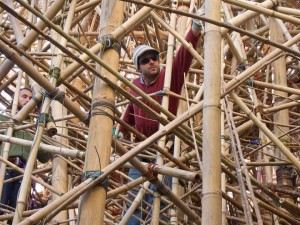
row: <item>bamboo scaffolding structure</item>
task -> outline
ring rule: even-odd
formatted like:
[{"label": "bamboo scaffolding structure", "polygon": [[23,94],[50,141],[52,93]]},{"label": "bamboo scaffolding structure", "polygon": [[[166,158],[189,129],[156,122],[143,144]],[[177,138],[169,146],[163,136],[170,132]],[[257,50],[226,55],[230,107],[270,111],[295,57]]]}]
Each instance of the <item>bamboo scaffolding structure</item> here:
[{"label": "bamboo scaffolding structure", "polygon": [[[267,0],[258,2],[246,0],[201,1],[189,0],[170,1],[166,0],[138,1],[134,0],[92,1],[75,0],[69,1],[7,1],[0,1],[0,113],[9,118],[9,122],[0,121],[1,168],[0,173],[0,196],[3,184],[22,180],[17,209],[0,205],[0,223],[14,219],[13,224],[127,224],[135,208],[140,209],[149,216],[144,220],[139,219],[141,224],[257,224],[300,224],[299,193],[300,150],[299,113],[299,45],[300,1]],[[171,67],[172,57],[182,44],[194,57],[186,78],[184,94],[178,95],[168,91],[168,85],[159,92],[147,95],[134,86],[131,81],[139,76],[132,63],[132,56],[135,46],[149,43],[161,53],[161,66],[168,71]],[[126,106],[129,102],[144,110],[159,122],[161,129],[152,136],[146,137],[121,120]],[[13,146],[33,148],[29,165],[24,171],[12,162],[6,151]],[[44,113],[51,102],[49,113],[53,116],[58,135],[48,136],[46,131],[42,133],[35,107],[41,107]],[[206,24],[196,50],[182,38],[191,25],[193,19],[199,19]],[[16,107],[19,88],[30,86],[34,91],[34,98],[19,111]],[[166,102],[169,95],[182,101],[182,106],[176,115],[169,114]],[[44,143],[26,140],[13,136],[17,130],[35,135]],[[37,161],[33,155],[37,152],[54,155],[46,165]],[[145,175],[138,179],[130,181],[127,170],[136,167]],[[31,199],[39,208],[28,211],[25,206],[32,207],[24,196],[31,190],[37,195]],[[154,204],[147,204],[147,211],[141,207],[143,193],[154,196]],[[167,189],[158,177],[169,175],[173,178],[172,190]],[[130,141],[117,136],[120,125],[130,131]],[[4,181],[5,172],[16,169],[22,175]],[[61,69],[59,79],[50,78],[49,73],[53,66]],[[190,12],[198,8],[205,3],[205,15],[200,17]],[[158,155],[158,165],[140,162],[140,158],[153,159]],[[126,197],[133,190],[141,191],[133,202]],[[289,176],[275,174],[277,168],[288,168]],[[91,178],[85,177],[88,171],[102,171],[99,175]],[[154,101],[152,97],[160,94],[164,95],[162,104]],[[144,187],[150,183],[155,184],[159,193]],[[249,210],[243,210],[242,197],[250,204]],[[128,93],[128,89],[135,91],[140,97],[134,98]],[[114,42],[120,52],[106,46]],[[220,111],[220,104],[226,100],[228,106]],[[160,213],[167,217],[168,221],[159,220]],[[37,164],[37,169],[30,169],[33,162]],[[239,156],[234,160],[234,148]],[[117,11],[114,5],[123,5]],[[167,206],[160,210],[160,203]],[[100,104],[107,101],[111,106]],[[103,40],[105,34],[111,38]],[[31,187],[28,181],[35,181]],[[129,208],[124,204],[135,205]],[[30,114],[30,122],[26,122]]]}]

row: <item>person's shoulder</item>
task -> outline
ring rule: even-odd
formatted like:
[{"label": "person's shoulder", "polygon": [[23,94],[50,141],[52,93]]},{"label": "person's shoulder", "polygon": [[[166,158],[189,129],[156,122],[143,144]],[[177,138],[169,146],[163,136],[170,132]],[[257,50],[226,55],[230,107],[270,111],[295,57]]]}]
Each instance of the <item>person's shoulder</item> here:
[{"label": "person's shoulder", "polygon": [[7,121],[11,118],[9,116],[4,114],[0,113],[0,121]]}]

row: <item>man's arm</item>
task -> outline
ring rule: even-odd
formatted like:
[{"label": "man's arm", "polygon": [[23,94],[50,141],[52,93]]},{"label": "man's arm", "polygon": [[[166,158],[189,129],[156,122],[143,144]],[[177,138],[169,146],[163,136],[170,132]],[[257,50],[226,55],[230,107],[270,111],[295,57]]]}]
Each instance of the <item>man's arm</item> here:
[{"label": "man's arm", "polygon": [[[172,91],[178,94],[180,93],[184,81],[184,77],[188,71],[192,62],[193,58],[189,51],[183,46],[181,46],[178,51],[174,59],[172,69],[171,92]],[[187,42],[192,44],[194,48],[196,48],[199,37],[200,32],[193,28],[191,28],[187,34],[185,38]]]}]

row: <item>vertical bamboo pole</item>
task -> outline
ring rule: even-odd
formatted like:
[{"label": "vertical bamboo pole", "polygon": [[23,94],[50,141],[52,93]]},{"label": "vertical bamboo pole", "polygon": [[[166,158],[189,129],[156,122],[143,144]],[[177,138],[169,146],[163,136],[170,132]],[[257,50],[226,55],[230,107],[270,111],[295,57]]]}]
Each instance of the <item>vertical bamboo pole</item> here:
[{"label": "vertical bamboo pole", "polygon": [[[22,182],[20,188],[20,192],[17,201],[16,211],[14,215],[13,222],[14,225],[18,223],[22,220],[22,216],[26,206],[26,202],[29,191],[31,187],[30,188],[31,178],[30,176],[33,170],[36,160],[37,155],[45,127],[45,118],[49,111],[49,108],[51,100],[50,97],[46,97],[44,100],[41,111],[41,115],[44,115],[43,120],[40,116],[37,129],[33,142],[34,140],[26,166]],[[57,69],[54,69],[51,75],[50,82],[55,85],[57,81],[57,79],[59,72]]]},{"label": "vertical bamboo pole", "polygon": [[[109,164],[112,135],[113,123],[112,119],[114,111],[115,93],[109,86],[98,78],[95,78],[90,122],[89,137],[87,145],[87,154],[86,154],[84,170],[86,175],[89,173],[101,173],[102,169]],[[106,189],[105,185],[99,185],[94,188],[83,195],[80,201],[78,224],[82,225],[89,224],[103,224],[104,220]],[[116,27],[120,25],[123,20],[125,3],[120,1],[115,0],[113,1],[106,0],[102,2],[101,9],[100,32],[100,37],[111,34]],[[119,52],[111,48],[109,48],[104,52],[102,57],[105,62],[110,65],[113,69],[117,70],[119,63]],[[110,79],[112,81],[116,83],[117,79],[102,67],[99,72]]]},{"label": "vertical bamboo pole", "polygon": [[[16,114],[18,106],[18,100],[20,89],[22,76],[23,72],[21,70],[18,74],[16,90],[13,100],[13,102],[11,112],[12,116]],[[3,183],[5,178],[6,164],[1,162],[0,169],[0,199],[1,199],[3,187]],[[7,160],[9,157],[9,153],[11,144],[7,142],[1,145],[4,147],[2,149],[2,157]],[[14,127],[13,121],[11,121],[12,125],[7,128],[6,134],[8,137],[12,137],[13,133]]]},{"label": "vertical bamboo pole", "polygon": [[[175,40],[174,36],[170,33],[169,32],[168,41],[167,55],[166,68],[164,84],[164,91],[168,92],[170,89],[171,82],[172,66],[174,51],[174,44]],[[161,202],[161,196],[160,194],[156,189],[154,193],[153,205],[152,224],[154,225],[158,225],[159,223],[160,208]],[[166,95],[162,97],[162,106],[166,109],[168,109],[169,105],[169,97],[170,96]],[[170,25],[175,31],[176,27],[176,14],[172,13],[171,15],[170,21]],[[159,165],[163,165],[164,161],[162,155],[158,152],[157,151],[157,156],[156,163]],[[164,136],[158,140],[158,143],[159,147],[164,148],[166,140],[166,136]],[[163,129],[164,125],[160,124],[158,129]],[[158,179],[162,180],[163,176],[162,175],[158,175]],[[172,5],[173,8],[176,7],[173,3]],[[166,117],[162,112],[161,115],[162,116]]]},{"label": "vertical bamboo pole", "polygon": [[[52,164],[52,187],[59,191],[65,194],[68,190],[68,184],[67,165],[66,161],[59,157],[54,157]],[[68,134],[66,127],[66,123],[65,119],[60,121],[56,122],[57,128],[57,134],[52,138],[64,146],[68,146],[68,139],[62,137],[62,135],[67,136]],[[74,16],[75,8],[77,0],[73,0],[70,2],[68,14],[64,26],[64,32],[69,33]],[[52,105],[52,114],[53,118],[62,118],[67,115],[67,111],[65,107],[60,103],[54,100],[51,105]],[[56,51],[58,56],[52,60],[54,60],[54,67],[61,68],[63,61],[63,52],[60,50]],[[52,219],[54,221],[66,221],[68,218],[67,210],[63,210]],[[68,40],[61,38],[60,42],[62,46],[66,46]],[[59,90],[66,93],[66,88],[64,85],[60,85]],[[55,200],[60,197],[54,193],[52,199]],[[58,39],[60,38],[53,30],[53,34]],[[65,225],[68,223],[63,223],[61,224]],[[55,46],[53,50],[56,50]]]},{"label": "vertical bamboo pole", "polygon": [[[287,86],[287,77],[285,57],[284,55],[278,59],[271,64],[273,69],[274,77],[274,83],[283,86]],[[290,167],[281,166],[276,169],[277,181],[277,187],[287,189],[293,191],[293,186],[291,176]],[[284,38],[282,30],[277,23],[275,18],[269,18],[270,32],[270,39],[275,42],[280,43],[284,43]],[[289,124],[289,109],[285,109],[275,113],[273,116],[275,124],[277,123],[285,125]],[[288,93],[274,90],[274,108],[279,104],[278,102],[288,97]],[[279,127],[275,125],[274,129],[274,133],[277,137],[281,135],[289,130],[289,128],[283,126]],[[281,151],[277,148],[275,148],[275,154],[276,158],[281,159],[287,159],[285,155],[281,153]],[[290,142],[288,136],[284,136],[284,137],[280,139],[285,146]],[[293,197],[288,195],[282,195],[287,201],[294,202]],[[271,51],[275,48],[271,47]]]},{"label": "vertical bamboo pole", "polygon": [[[221,124],[220,116],[221,118],[220,105],[220,88],[221,54],[221,38],[220,27],[206,23],[205,25],[204,48],[204,85],[203,120],[203,176],[202,219],[202,224],[219,225],[222,223],[222,208],[221,185],[221,142],[220,137],[221,131],[220,122]],[[212,0],[210,1],[205,1],[205,16],[211,19],[218,21],[222,18],[220,16],[221,0]]]},{"label": "vertical bamboo pole", "polygon": [[[179,220],[181,222],[184,214],[178,209],[174,208],[173,207],[170,211],[170,216],[171,214],[170,220],[170,224],[175,225],[179,224]],[[176,29],[179,34],[183,37],[186,33],[187,19],[189,18],[185,17],[182,16],[177,19],[177,25]],[[177,196],[182,196],[184,192],[184,188],[179,184],[179,179],[174,177],[172,179],[172,189],[173,193]],[[174,151],[173,156],[178,159],[181,155],[181,141],[179,137],[175,135],[174,144]],[[181,10],[187,12],[189,9],[188,5],[189,7],[190,2],[180,2],[179,0],[178,5],[178,10]],[[179,115],[184,111],[185,111],[187,107],[186,108],[185,102],[181,101],[179,101],[177,113],[177,115]],[[176,47],[176,50],[178,50],[180,46],[179,43]]]},{"label": "vertical bamboo pole", "polygon": [[[18,74],[17,84],[17,88],[16,93],[14,97],[12,112],[11,113],[13,117],[16,114],[18,105],[18,101],[19,91],[21,84],[22,80],[21,82],[23,72],[21,70]],[[9,16],[17,41],[22,41],[24,37],[21,31],[20,26],[18,22],[13,16]],[[5,176],[6,164],[2,163],[1,162],[0,177],[0,200],[2,195],[3,182],[5,178]],[[3,147],[3,151],[2,155],[6,160],[9,157],[10,143],[5,143]],[[7,128],[7,135],[12,137],[13,133],[13,125]],[[12,3],[12,2],[7,0],[6,4],[13,8],[15,7]]]}]

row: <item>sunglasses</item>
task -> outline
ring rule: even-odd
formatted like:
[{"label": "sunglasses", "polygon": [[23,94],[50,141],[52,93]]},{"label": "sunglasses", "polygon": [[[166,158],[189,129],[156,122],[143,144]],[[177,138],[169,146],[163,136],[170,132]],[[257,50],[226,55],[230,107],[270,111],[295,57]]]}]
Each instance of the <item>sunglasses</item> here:
[{"label": "sunglasses", "polygon": [[158,61],[159,59],[159,55],[151,55],[148,57],[143,58],[140,60],[140,64],[143,65],[145,65],[149,63],[151,59],[153,61]]}]

